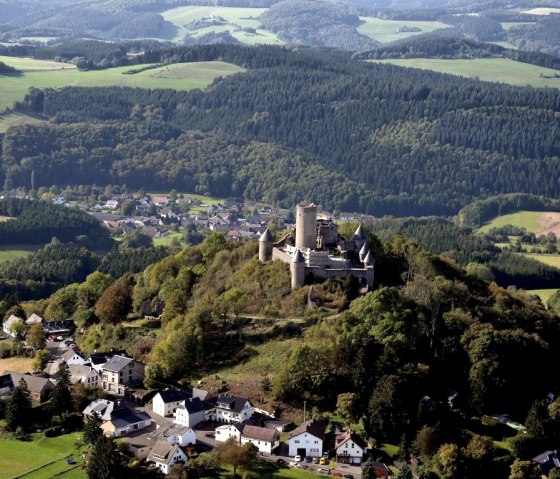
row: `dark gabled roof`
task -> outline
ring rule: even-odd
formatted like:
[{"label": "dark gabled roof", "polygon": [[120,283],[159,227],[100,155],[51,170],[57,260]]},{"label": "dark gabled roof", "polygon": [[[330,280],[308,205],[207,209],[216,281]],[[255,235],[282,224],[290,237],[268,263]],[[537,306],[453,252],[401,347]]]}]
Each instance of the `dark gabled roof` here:
[{"label": "dark gabled roof", "polygon": [[215,403],[215,407],[224,409],[228,409],[238,413],[242,411],[244,406],[248,400],[247,398],[238,397],[227,394],[224,394],[217,397]]},{"label": "dark gabled roof", "polygon": [[47,389],[53,388],[54,383],[49,379],[38,376],[34,376],[10,371],[4,371],[3,375],[10,375],[14,385],[19,385],[20,380],[24,379],[30,392],[35,393],[41,393]]},{"label": "dark gabled roof", "polygon": [[15,386],[13,382],[12,377],[10,374],[5,374],[0,376],[0,389],[7,388],[13,389]]},{"label": "dark gabled roof", "polygon": [[160,392],[159,394],[165,404],[185,400],[191,397],[191,395],[189,392],[177,390],[168,389]]},{"label": "dark gabled roof", "polygon": [[145,412],[139,411],[126,407],[122,407],[113,410],[111,414],[111,421],[116,428],[125,427],[132,424],[136,424],[140,422],[150,420],[150,416]]},{"label": "dark gabled roof", "polygon": [[197,397],[186,399],[184,405],[189,414],[194,414],[205,410],[204,404],[198,397]]},{"label": "dark gabled roof", "polygon": [[533,458],[534,462],[538,463],[542,471],[547,476],[552,468],[560,468],[560,450],[549,450]]},{"label": "dark gabled roof", "polygon": [[279,437],[279,433],[274,429],[265,428],[256,426],[249,425],[245,425],[242,430],[242,436],[251,439],[273,443]]},{"label": "dark gabled roof", "polygon": [[313,419],[305,422],[295,429],[288,435],[290,439],[303,433],[307,433],[311,434],[317,438],[324,439],[325,433],[325,425],[323,422]]},{"label": "dark gabled roof", "polygon": [[132,362],[134,362],[134,359],[119,355],[115,355],[108,361],[103,365],[103,370],[114,372],[119,372],[129,365]]}]

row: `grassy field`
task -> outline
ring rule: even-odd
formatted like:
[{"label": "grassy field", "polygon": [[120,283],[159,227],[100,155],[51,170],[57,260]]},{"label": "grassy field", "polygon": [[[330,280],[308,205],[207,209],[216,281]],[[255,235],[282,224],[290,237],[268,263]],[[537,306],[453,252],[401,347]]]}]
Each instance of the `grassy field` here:
[{"label": "grassy field", "polygon": [[549,87],[560,88],[560,78],[553,78],[557,71],[550,69],[514,61],[509,59],[499,58],[469,59],[457,59],[451,60],[423,58],[413,59],[371,60],[380,63],[389,63],[401,66],[429,70],[488,81],[504,83],[518,86]]},{"label": "grassy field", "polygon": [[9,127],[25,124],[35,124],[42,123],[43,120],[22,113],[16,112],[7,112],[9,113],[0,114],[0,133],[4,133]]},{"label": "grassy field", "polygon": [[554,254],[532,254],[526,253],[525,256],[550,266],[555,267],[560,269],[560,255]]},{"label": "grassy field", "polygon": [[498,228],[509,224],[514,226],[526,228],[527,232],[538,233],[544,228],[539,224],[538,219],[542,212],[528,211],[520,211],[518,212],[496,217],[492,221],[487,223],[477,230],[480,233],[487,233],[490,229],[495,227]]},{"label": "grassy field", "polygon": [[64,70],[70,69],[71,70],[76,70],[76,66],[74,64],[58,62],[47,60],[38,60],[30,58],[6,56],[0,56],[0,61],[13,67],[19,70],[27,72],[32,71]]},{"label": "grassy field", "polygon": [[[9,358],[4,358],[0,359],[0,373],[6,370],[22,373],[29,372],[32,368],[33,358],[28,358],[13,357]],[[8,340],[3,340],[2,345],[3,343]],[[1,466],[0,469],[1,472]]]},{"label": "grassy field", "polygon": [[[284,43],[272,32],[258,28],[260,23],[258,17],[267,9],[261,8],[245,8],[223,7],[199,6],[185,6],[171,9],[162,13],[163,18],[174,26],[175,30],[172,37],[167,39],[175,41],[179,41],[188,33],[196,37],[211,32],[218,32],[229,31],[238,41],[248,44],[280,44]],[[225,23],[189,31],[184,26],[195,21],[220,17]],[[251,33],[241,30],[244,28],[256,29],[256,33]]]},{"label": "grassy field", "polygon": [[542,302],[545,306],[548,304],[548,301],[553,294],[557,291],[559,290],[556,289],[537,289],[533,290],[527,290],[527,293],[539,296]]},{"label": "grassy field", "polygon": [[0,262],[12,260],[20,257],[24,257],[38,250],[40,246],[38,245],[24,245],[19,244],[15,245],[0,245]]},{"label": "grassy field", "polygon": [[[446,28],[449,26],[442,23],[434,21],[399,21],[382,19],[371,17],[359,17],[364,23],[358,27],[358,32],[378,41],[384,43],[395,41],[417,34],[430,32],[442,28]],[[404,27],[411,27],[420,28],[422,31],[414,32],[397,32],[398,29]]]},{"label": "grassy field", "polygon": [[[45,87],[58,88],[66,86],[80,86],[84,87],[99,86],[123,86],[147,88],[167,88],[179,90],[187,90],[207,87],[217,76],[227,76],[244,70],[237,66],[222,62],[200,62],[196,63],[179,63],[148,70],[135,74],[122,74],[132,69],[128,66],[95,71],[80,71],[74,68],[54,69],[37,69],[18,74],[0,76],[0,109],[11,106],[15,101],[22,100],[30,87]],[[0,61],[4,61],[8,65],[17,66],[22,59],[11,57],[0,57]],[[46,62],[50,64],[55,62]]]},{"label": "grassy field", "polygon": [[[78,435],[74,434],[65,435],[54,438],[46,438],[41,434],[34,434],[31,442],[22,442],[10,439],[0,439],[0,479],[10,479],[16,476],[20,476],[28,471],[34,471],[25,475],[25,479],[43,479],[50,478],[71,468],[63,459],[71,455],[77,462],[81,459],[76,453],[74,445]],[[85,478],[85,473],[80,468],[58,477],[71,479],[76,478]],[[44,465],[44,468],[36,469]]]}]

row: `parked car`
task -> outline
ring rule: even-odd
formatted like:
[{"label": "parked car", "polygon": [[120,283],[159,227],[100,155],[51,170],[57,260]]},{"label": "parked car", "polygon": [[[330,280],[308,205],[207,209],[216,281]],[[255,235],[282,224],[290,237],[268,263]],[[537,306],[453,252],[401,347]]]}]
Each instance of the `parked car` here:
[{"label": "parked car", "polygon": [[303,459],[301,457],[300,455],[296,455],[294,458],[294,461],[299,462]]},{"label": "parked car", "polygon": [[319,461],[319,464],[324,465],[328,464],[328,458],[322,457],[321,457]]},{"label": "parked car", "polygon": [[57,336],[55,335],[49,335],[48,339],[51,341],[56,341],[57,339],[56,340]]},{"label": "parked car", "polygon": [[320,468],[316,470],[318,473],[323,474],[330,475],[331,472],[330,469],[326,468]]},{"label": "parked car", "polygon": [[67,458],[66,461],[67,464],[72,465],[76,464],[76,461],[71,458]]},{"label": "parked car", "polygon": [[298,463],[294,461],[292,461],[288,464],[292,467],[298,467]]},{"label": "parked car", "polygon": [[306,456],[304,459],[305,462],[308,463],[312,463],[313,459],[310,457]]},{"label": "parked car", "polygon": [[332,476],[337,477],[343,477],[342,473],[338,471],[333,471],[332,474]]},{"label": "parked car", "polygon": [[63,341],[64,339],[64,337],[60,335],[56,337],[56,340],[59,341]]},{"label": "parked car", "polygon": [[352,474],[348,473],[346,475],[345,473],[343,477],[346,479],[354,479],[354,476]]},{"label": "parked car", "polygon": [[276,462],[278,465],[282,465],[283,466],[287,465],[287,463],[284,459],[280,458],[276,460]]},{"label": "parked car", "polygon": [[319,464],[320,460],[319,458],[314,458],[313,461],[314,464]]}]

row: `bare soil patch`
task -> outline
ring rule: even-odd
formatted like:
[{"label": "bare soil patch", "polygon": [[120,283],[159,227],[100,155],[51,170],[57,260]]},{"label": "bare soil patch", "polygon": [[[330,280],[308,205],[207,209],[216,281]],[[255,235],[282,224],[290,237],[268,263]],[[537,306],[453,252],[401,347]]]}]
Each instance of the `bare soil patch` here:
[{"label": "bare soil patch", "polygon": [[536,236],[541,236],[545,235],[550,232],[553,232],[558,239],[560,236],[560,213],[554,212],[545,212],[540,215],[538,219],[539,224],[543,227],[542,231],[536,233]]},{"label": "bare soil patch", "polygon": [[15,357],[9,358],[0,359],[0,373],[7,370],[15,372],[22,373],[28,372],[32,370],[32,366],[33,358],[28,358]]}]

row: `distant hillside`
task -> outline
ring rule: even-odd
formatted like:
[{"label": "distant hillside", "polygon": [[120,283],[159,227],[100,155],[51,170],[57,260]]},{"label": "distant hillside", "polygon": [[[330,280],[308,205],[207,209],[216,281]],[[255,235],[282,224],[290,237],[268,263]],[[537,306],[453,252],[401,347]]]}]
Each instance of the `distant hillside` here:
[{"label": "distant hillside", "polygon": [[361,50],[373,47],[377,43],[368,37],[357,32],[356,28],[360,23],[356,11],[328,1],[308,0],[284,0],[274,5],[259,18],[264,28],[277,34],[280,38],[288,43],[323,46],[354,50]]}]

